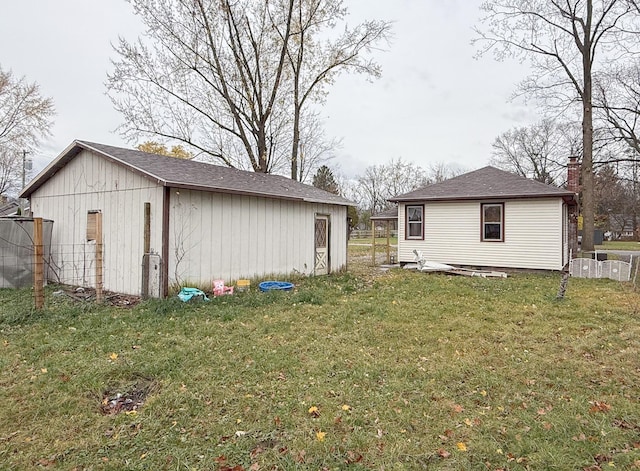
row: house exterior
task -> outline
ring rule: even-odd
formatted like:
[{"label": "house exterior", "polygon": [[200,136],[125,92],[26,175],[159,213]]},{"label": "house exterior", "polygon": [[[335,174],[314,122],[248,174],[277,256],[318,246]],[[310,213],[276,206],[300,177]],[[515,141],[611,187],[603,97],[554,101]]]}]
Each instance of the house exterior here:
[{"label": "house exterior", "polygon": [[571,247],[577,246],[575,215],[576,193],[535,181],[488,166],[390,199],[398,204],[398,256],[401,263],[411,262],[415,260],[414,250],[420,250],[427,260],[454,265],[553,270],[561,270],[569,260]]},{"label": "house exterior", "polygon": [[20,206],[17,200],[10,199],[0,204],[0,217],[16,215]]},{"label": "house exterior", "polygon": [[94,270],[96,241],[89,238],[89,228],[94,222],[93,214],[101,213],[103,252],[103,287],[108,290],[130,294],[140,294],[143,289],[143,254],[150,251],[159,255],[161,277],[159,294],[166,297],[169,287],[196,283],[208,286],[213,279],[233,280],[271,275],[282,276],[293,273],[319,275],[343,269],[347,261],[347,208],[352,202],[331,193],[279,176],[250,172],[83,141],[74,141],[22,191],[21,197],[29,198],[33,216],[53,219],[51,277],[61,282],[85,286],[95,286]]}]

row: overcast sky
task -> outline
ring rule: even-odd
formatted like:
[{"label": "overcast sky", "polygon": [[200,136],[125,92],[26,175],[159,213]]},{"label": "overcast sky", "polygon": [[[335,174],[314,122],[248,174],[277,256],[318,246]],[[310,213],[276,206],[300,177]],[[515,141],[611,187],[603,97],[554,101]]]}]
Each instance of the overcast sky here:
[{"label": "overcast sky", "polygon": [[[343,144],[331,166],[347,177],[360,174],[367,165],[384,163],[399,157],[425,167],[442,162],[471,170],[487,165],[492,141],[501,133],[515,126],[527,125],[537,119],[534,108],[509,100],[516,85],[527,73],[526,67],[514,62],[499,63],[488,57],[474,60],[473,27],[480,15],[479,0],[345,0],[350,12],[349,23],[354,24],[366,19],[394,20],[394,39],[387,52],[375,53],[383,68],[383,78],[371,83],[360,76],[341,76],[332,87],[326,104],[322,110],[328,136],[342,138]],[[113,131],[122,122],[105,93],[104,83],[114,55],[111,45],[120,35],[133,40],[144,29],[125,0],[22,0],[4,2],[0,19],[0,66],[41,85],[42,94],[53,98],[57,112],[53,134],[34,157],[34,167],[40,170],[75,139],[80,139],[127,147],[134,147]]]}]

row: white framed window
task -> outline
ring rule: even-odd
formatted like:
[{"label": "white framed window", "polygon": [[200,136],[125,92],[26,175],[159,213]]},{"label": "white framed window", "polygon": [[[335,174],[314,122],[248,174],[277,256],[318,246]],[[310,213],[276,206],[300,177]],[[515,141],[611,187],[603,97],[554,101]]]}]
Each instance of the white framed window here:
[{"label": "white framed window", "polygon": [[405,239],[416,239],[420,240],[424,239],[424,205],[407,205],[405,208]]},{"label": "white framed window", "polygon": [[481,203],[481,241],[500,242],[504,242],[504,203]]}]

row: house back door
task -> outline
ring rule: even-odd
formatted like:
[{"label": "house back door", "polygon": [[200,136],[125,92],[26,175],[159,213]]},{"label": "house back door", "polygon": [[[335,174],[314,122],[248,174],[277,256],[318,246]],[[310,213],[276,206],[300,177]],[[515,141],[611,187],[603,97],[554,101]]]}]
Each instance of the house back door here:
[{"label": "house back door", "polygon": [[315,264],[314,271],[315,275],[321,275],[328,274],[329,270],[329,217],[325,215],[316,215],[315,220]]}]

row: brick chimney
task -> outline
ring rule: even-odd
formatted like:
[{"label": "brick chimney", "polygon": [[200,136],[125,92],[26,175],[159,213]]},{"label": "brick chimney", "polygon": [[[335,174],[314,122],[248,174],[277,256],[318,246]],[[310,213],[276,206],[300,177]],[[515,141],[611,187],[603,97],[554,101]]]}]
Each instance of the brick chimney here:
[{"label": "brick chimney", "polygon": [[567,166],[567,190],[571,191],[575,193],[580,193],[580,164],[577,157],[573,156],[569,158],[569,162]]}]

